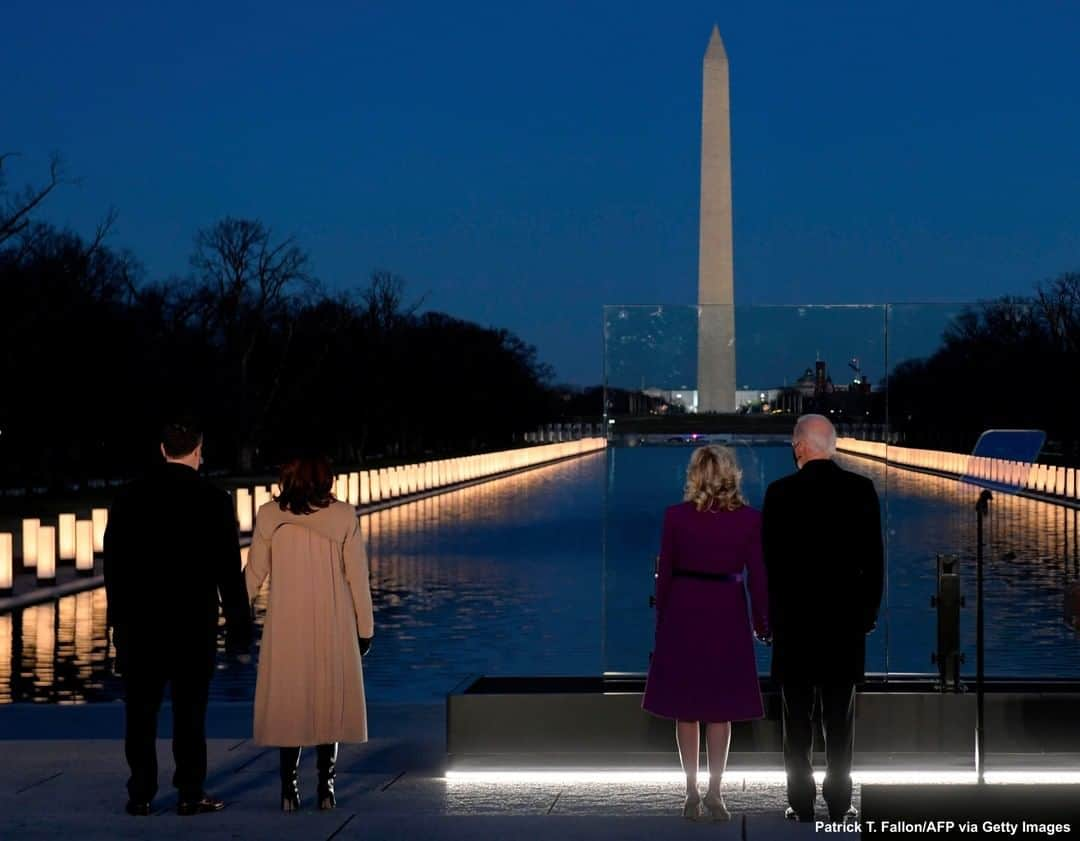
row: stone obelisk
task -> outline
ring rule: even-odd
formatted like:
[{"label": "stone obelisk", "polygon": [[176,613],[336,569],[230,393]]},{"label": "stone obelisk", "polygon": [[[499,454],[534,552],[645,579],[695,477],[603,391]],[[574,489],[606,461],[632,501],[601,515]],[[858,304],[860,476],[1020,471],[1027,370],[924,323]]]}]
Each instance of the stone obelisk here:
[{"label": "stone obelisk", "polygon": [[702,126],[699,265],[698,412],[731,412],[735,410],[735,344],[733,282],[733,249],[728,58],[718,28],[714,27],[703,61]]}]

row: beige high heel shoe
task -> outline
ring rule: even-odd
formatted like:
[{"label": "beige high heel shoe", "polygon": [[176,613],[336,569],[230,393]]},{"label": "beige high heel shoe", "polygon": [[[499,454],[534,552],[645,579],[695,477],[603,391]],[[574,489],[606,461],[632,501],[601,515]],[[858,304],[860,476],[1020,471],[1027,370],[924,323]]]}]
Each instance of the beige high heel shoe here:
[{"label": "beige high heel shoe", "polygon": [[713,821],[727,821],[731,819],[731,815],[721,795],[708,792],[704,799],[704,805]]},{"label": "beige high heel shoe", "polygon": [[692,794],[688,794],[685,799],[682,814],[685,819],[694,821],[698,821],[703,818],[702,805],[702,800],[698,792]]}]

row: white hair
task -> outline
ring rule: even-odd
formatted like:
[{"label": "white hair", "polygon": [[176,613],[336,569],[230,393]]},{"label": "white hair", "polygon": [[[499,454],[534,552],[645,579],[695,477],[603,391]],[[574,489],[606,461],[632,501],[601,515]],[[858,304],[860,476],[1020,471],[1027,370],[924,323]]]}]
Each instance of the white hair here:
[{"label": "white hair", "polygon": [[832,423],[827,417],[817,414],[807,414],[799,417],[796,423],[792,438],[794,442],[803,441],[813,452],[832,457],[836,454],[837,433]]}]

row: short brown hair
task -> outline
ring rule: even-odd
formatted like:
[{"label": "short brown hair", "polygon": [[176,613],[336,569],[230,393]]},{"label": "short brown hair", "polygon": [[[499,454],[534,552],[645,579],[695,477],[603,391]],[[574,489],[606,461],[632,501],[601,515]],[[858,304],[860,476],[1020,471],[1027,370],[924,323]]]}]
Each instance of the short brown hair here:
[{"label": "short brown hair", "polygon": [[280,492],[276,499],[282,511],[287,510],[295,514],[310,514],[319,509],[326,508],[334,499],[332,492],[334,477],[329,460],[322,456],[297,456],[284,463],[280,471]]},{"label": "short brown hair", "polygon": [[173,459],[182,458],[192,453],[203,442],[203,434],[200,426],[193,418],[181,418],[163,425],[161,436],[161,443],[167,456]]}]

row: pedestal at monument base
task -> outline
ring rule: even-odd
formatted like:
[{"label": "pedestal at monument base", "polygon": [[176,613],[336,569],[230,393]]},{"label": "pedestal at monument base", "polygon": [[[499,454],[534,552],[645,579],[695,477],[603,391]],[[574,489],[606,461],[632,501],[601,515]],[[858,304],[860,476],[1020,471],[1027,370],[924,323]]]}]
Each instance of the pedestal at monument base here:
[{"label": "pedestal at monument base", "polygon": [[[466,681],[447,698],[447,769],[560,767],[595,768],[677,768],[672,723],[641,711],[644,675],[607,675],[594,677],[480,677]],[[875,768],[917,770],[927,757],[941,768],[973,773],[975,698],[973,693],[940,693],[930,679],[870,676],[858,693],[855,725],[856,767],[870,768],[864,760],[875,756]],[[1075,727],[1076,710],[1080,708],[1080,682],[1059,680],[1029,681],[988,681],[986,704],[987,750],[995,769],[1080,768],[1080,729]],[[766,716],[763,720],[733,724],[732,763],[781,770],[782,744],[780,695],[767,679],[762,682]],[[819,726],[815,741],[819,750],[823,744]],[[1061,761],[1040,762],[1051,754]]]}]

